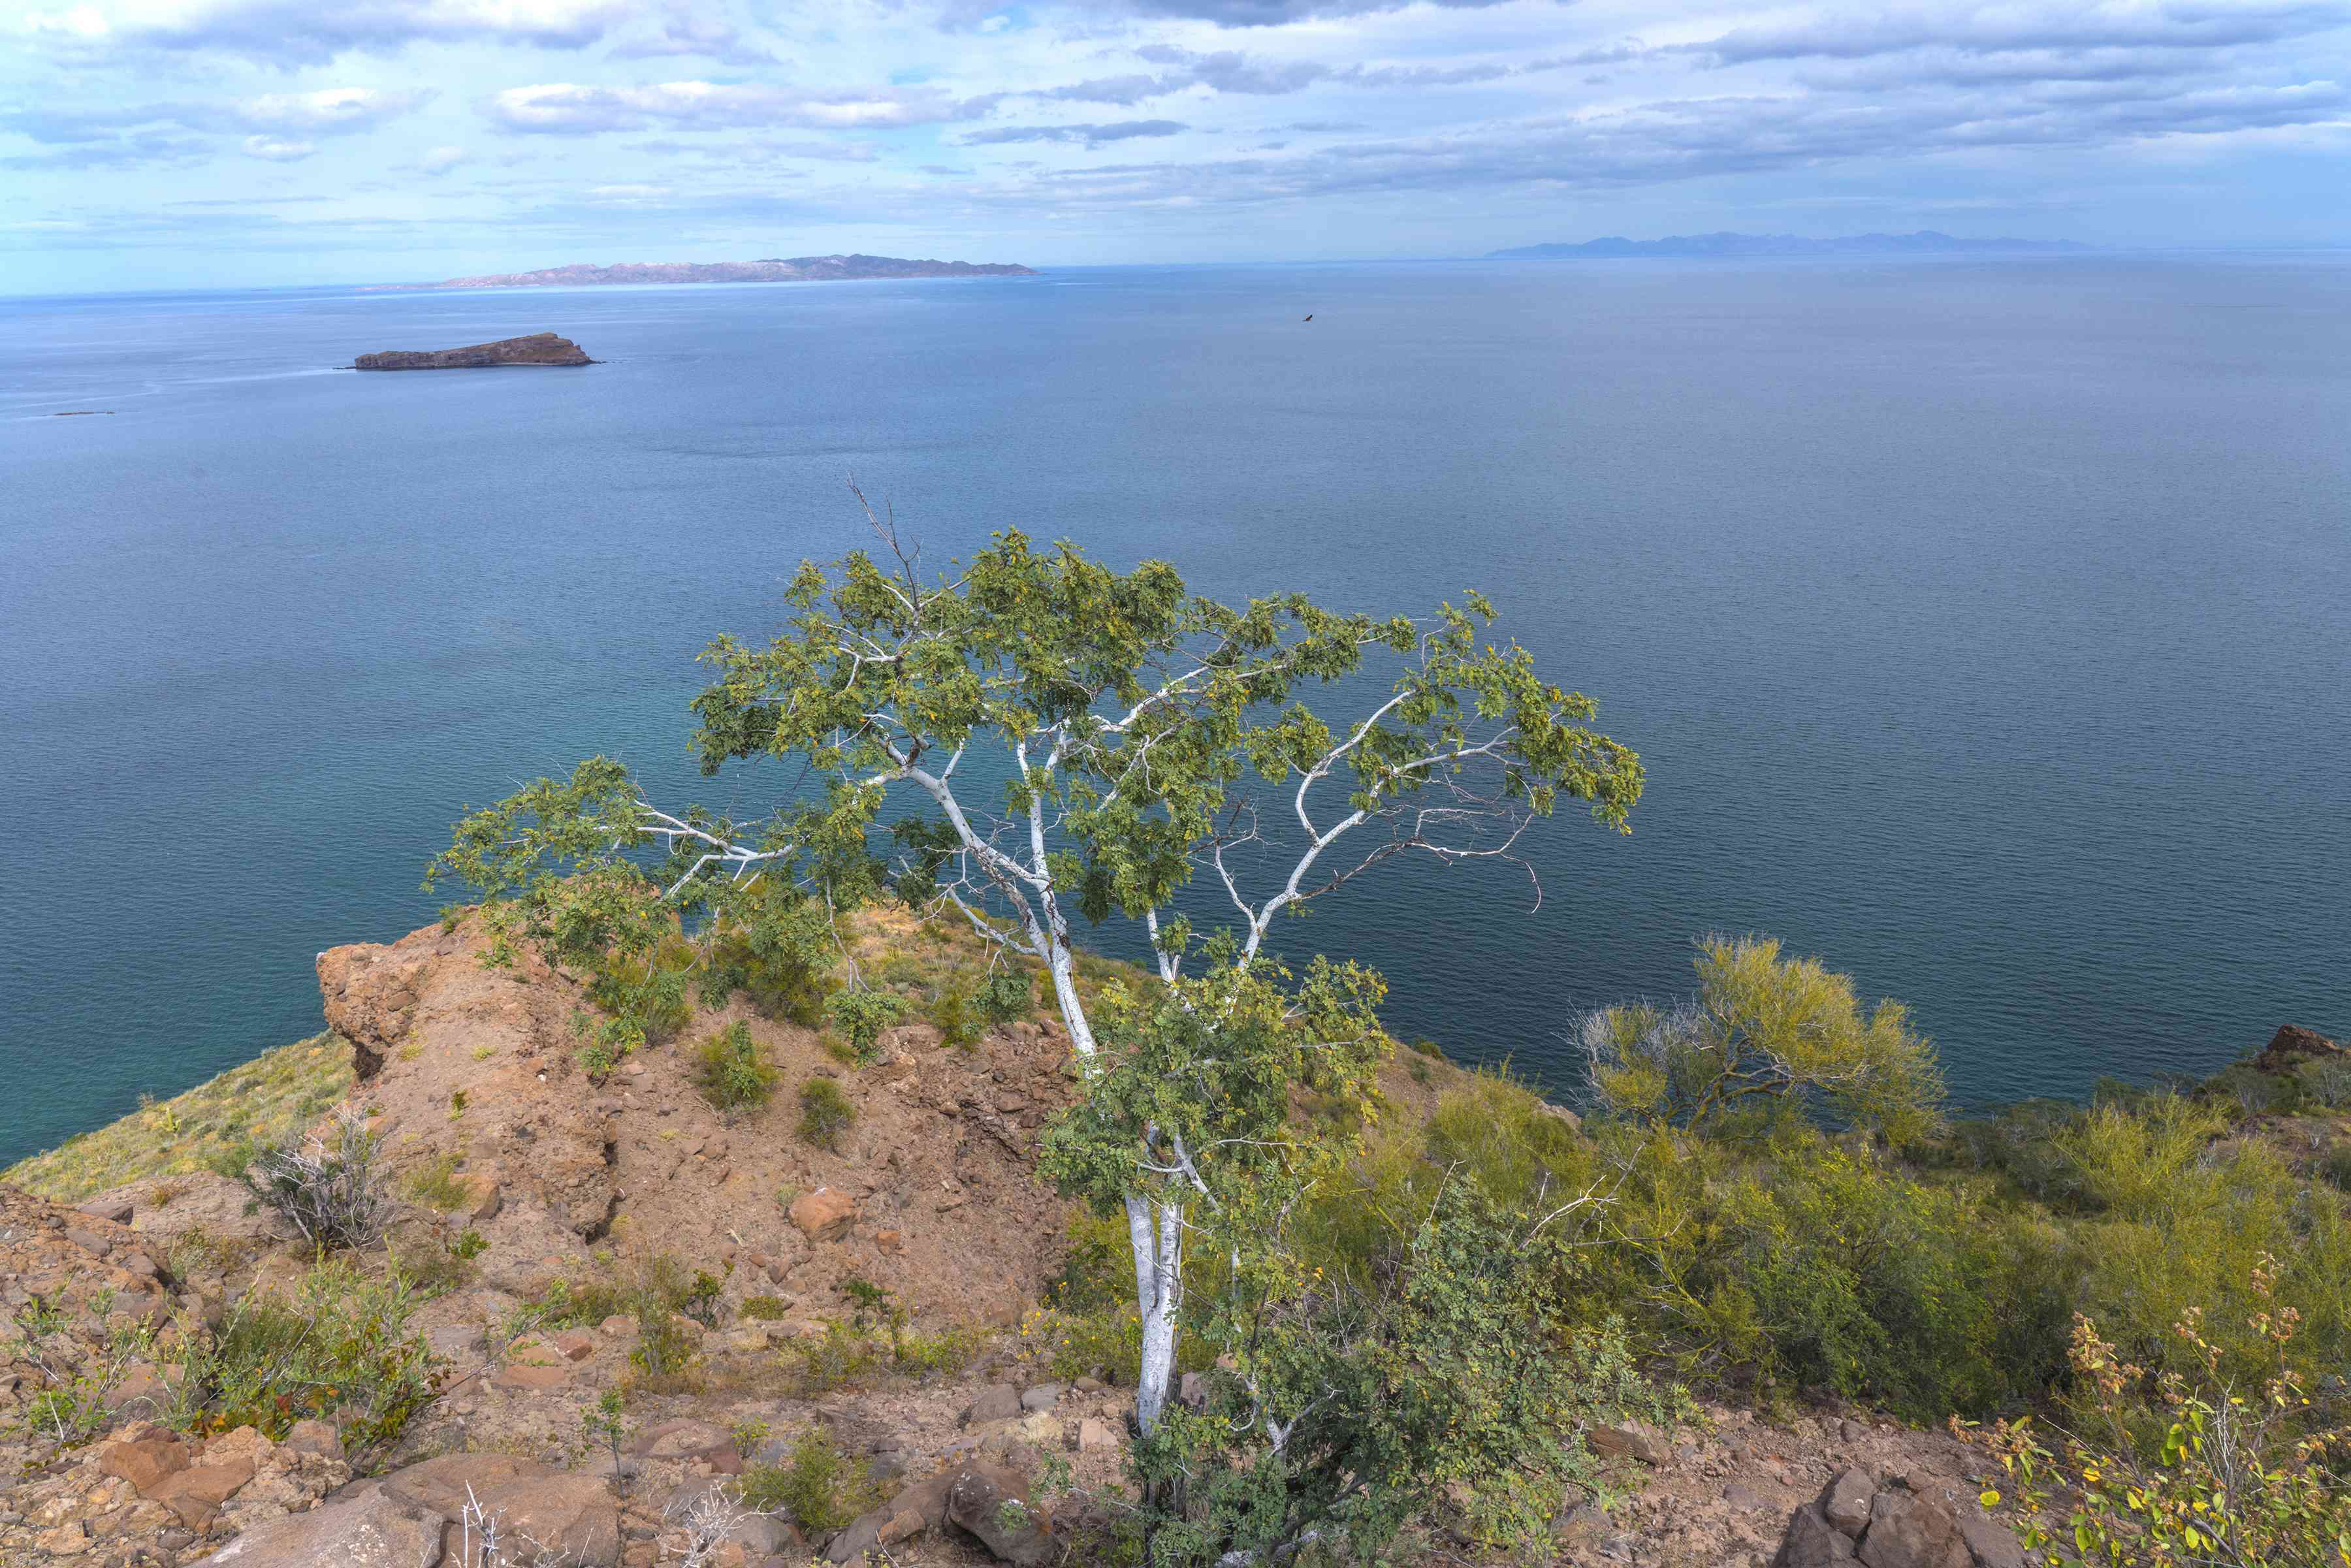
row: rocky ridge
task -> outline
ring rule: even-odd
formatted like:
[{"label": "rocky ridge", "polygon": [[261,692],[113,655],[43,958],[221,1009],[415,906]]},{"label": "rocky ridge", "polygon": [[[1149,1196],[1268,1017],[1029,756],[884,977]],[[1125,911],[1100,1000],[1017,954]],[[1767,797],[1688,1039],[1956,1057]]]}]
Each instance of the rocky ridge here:
[{"label": "rocky ridge", "polygon": [[[99,1438],[73,1448],[19,1441],[0,1457],[16,1480],[0,1495],[0,1563],[35,1568],[480,1568],[465,1513],[470,1501],[582,1568],[643,1568],[684,1560],[695,1511],[814,1432],[866,1469],[879,1496],[839,1528],[806,1536],[785,1516],[731,1509],[716,1568],[798,1568],[884,1552],[899,1566],[1056,1563],[1109,1519],[1087,1491],[1120,1481],[1132,1397],[1097,1375],[1060,1376],[1021,1321],[1061,1267],[1067,1210],[1033,1178],[1036,1131],[1070,1093],[1067,1040],[1049,1016],[989,1030],[968,1051],[945,1048],[928,1022],[895,1025],[872,1065],[845,1067],[813,1033],[730,1003],[592,1085],[574,1061],[580,984],[532,960],[489,969],[476,932],[433,925],[393,943],[330,949],[317,960],[326,1020],[350,1047],[352,1103],[381,1137],[404,1212],[390,1245],[403,1258],[434,1254],[463,1235],[469,1255],[410,1322],[438,1361],[438,1394],[371,1474],[354,1476],[333,1426],[298,1423],[275,1442],[250,1428],[197,1436],[163,1427],[174,1367],[161,1360],[122,1369]],[[1848,1406],[1773,1419],[1717,1405],[1679,1432],[1606,1427],[1586,1435],[1608,1478],[1609,1508],[1569,1498],[1552,1547],[1565,1568],[1769,1568],[1785,1521],[1846,1471],[1979,1521],[1980,1456],[1941,1433],[1909,1431]],[[55,1301],[91,1355],[120,1327],[201,1334],[235,1303],[301,1275],[309,1257],[233,1179],[188,1172],[141,1177],[72,1208],[0,1188],[0,1301]],[[708,1322],[676,1316],[664,1329],[692,1346],[697,1375],[675,1385],[647,1383],[634,1361],[647,1330],[635,1315],[551,1327],[528,1313],[554,1281],[585,1279],[655,1247],[720,1279]],[[803,1389],[780,1371],[852,1314],[855,1281],[884,1285],[915,1330],[970,1333],[977,1354],[957,1372]],[[694,1086],[695,1045],[740,1021],[782,1077],[771,1106],[722,1114]],[[834,1081],[857,1114],[836,1148],[811,1145],[791,1130],[797,1088],[821,1077]],[[51,1374],[0,1343],[0,1428],[22,1418]],[[1458,1071],[1415,1058],[1386,1086],[1401,1114],[1426,1113]],[[583,1438],[582,1410],[625,1385],[629,1427],[617,1455]],[[928,940],[911,923],[885,924],[863,963]],[[1890,1531],[1846,1542],[1870,1568],[1896,1568]],[[1079,1490],[1049,1494],[1038,1482],[1064,1464]]]}]

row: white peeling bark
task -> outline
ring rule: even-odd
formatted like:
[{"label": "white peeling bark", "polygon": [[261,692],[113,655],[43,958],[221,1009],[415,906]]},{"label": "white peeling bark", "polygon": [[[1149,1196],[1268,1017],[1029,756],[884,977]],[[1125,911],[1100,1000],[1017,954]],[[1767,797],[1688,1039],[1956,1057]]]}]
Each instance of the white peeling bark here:
[{"label": "white peeling bark", "polygon": [[1137,1304],[1141,1315],[1142,1343],[1136,1400],[1136,1424],[1145,1437],[1155,1432],[1170,1396],[1174,1372],[1178,1312],[1182,1295],[1181,1263],[1182,1208],[1175,1203],[1157,1202],[1138,1196],[1125,1199],[1137,1283]]}]

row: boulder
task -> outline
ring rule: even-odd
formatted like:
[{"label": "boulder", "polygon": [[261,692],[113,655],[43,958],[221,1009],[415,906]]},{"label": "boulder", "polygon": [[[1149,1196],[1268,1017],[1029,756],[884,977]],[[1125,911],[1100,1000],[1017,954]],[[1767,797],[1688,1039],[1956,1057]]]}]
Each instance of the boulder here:
[{"label": "boulder", "polygon": [[219,1462],[209,1462],[181,1469],[162,1478],[148,1495],[171,1508],[188,1527],[200,1531],[210,1525],[225,1502],[253,1479],[255,1466],[250,1458],[234,1458]]},{"label": "boulder", "polygon": [[788,1210],[789,1220],[812,1243],[835,1240],[847,1232],[859,1216],[859,1207],[855,1199],[845,1192],[827,1186],[820,1186],[796,1198]]},{"label": "boulder", "polygon": [[1009,1385],[995,1385],[983,1389],[963,1414],[963,1424],[967,1427],[977,1427],[997,1421],[1013,1419],[1021,1414],[1020,1394]]},{"label": "boulder", "polygon": [[465,1194],[456,1211],[468,1221],[485,1223],[496,1218],[503,1207],[502,1191],[494,1176],[485,1171],[470,1171],[457,1174],[454,1178],[455,1184]]},{"label": "boulder", "polygon": [[496,1452],[451,1454],[412,1466],[387,1478],[382,1484],[387,1497],[455,1519],[462,1513],[470,1495],[487,1512],[502,1518],[502,1531],[568,1554],[580,1568],[612,1568],[620,1560],[620,1547],[614,1502],[603,1483],[593,1477],[569,1473],[538,1462]]},{"label": "boulder", "polygon": [[339,1430],[330,1423],[314,1419],[305,1419],[295,1423],[281,1446],[297,1453],[313,1454],[323,1458],[340,1459],[344,1458],[344,1451]]},{"label": "boulder", "polygon": [[1080,1453],[1113,1451],[1119,1446],[1118,1435],[1108,1423],[1096,1417],[1085,1417],[1079,1424],[1075,1445]]},{"label": "boulder", "polygon": [[110,1443],[101,1452],[99,1463],[102,1473],[123,1479],[142,1495],[152,1496],[157,1487],[168,1477],[189,1467],[190,1461],[187,1447],[168,1432]]},{"label": "boulder", "polygon": [[1819,1501],[1801,1505],[1792,1514],[1773,1563],[1773,1568],[1830,1568],[1834,1565],[1855,1563],[1856,1556],[1852,1540],[1827,1521]]},{"label": "boulder", "polygon": [[1817,1500],[1826,1521],[1849,1538],[1858,1540],[1870,1522],[1872,1500],[1876,1485],[1867,1472],[1851,1467],[1834,1478]]},{"label": "boulder", "polygon": [[1665,1464],[1670,1457],[1670,1449],[1660,1437],[1640,1423],[1590,1427],[1585,1434],[1586,1444],[1595,1456],[1604,1458],[1631,1458],[1652,1467]]},{"label": "boulder", "polygon": [[286,1515],[248,1531],[204,1559],[196,1568],[438,1568],[444,1562],[442,1537],[446,1520],[435,1511],[390,1496],[379,1483],[305,1513]]},{"label": "boulder", "polygon": [[957,1474],[950,1469],[905,1490],[841,1531],[827,1546],[826,1560],[841,1565],[860,1560],[867,1553],[943,1528],[946,1521],[947,1494]]},{"label": "boulder", "polygon": [[1046,1518],[1029,1504],[1028,1481],[1011,1470],[983,1462],[968,1462],[953,1471],[946,1491],[946,1520],[979,1540],[996,1558],[1019,1568],[1043,1568],[1060,1554],[1045,1527]]},{"label": "boulder", "polygon": [[1945,1511],[1907,1491],[1889,1490],[1879,1492],[1872,1500],[1869,1523],[1855,1553],[1865,1568],[1973,1568],[1971,1556],[1953,1518]]},{"label": "boulder", "polygon": [[1024,1411],[1040,1412],[1051,1410],[1058,1403],[1063,1392],[1063,1386],[1058,1383],[1046,1383],[1032,1386],[1020,1395],[1020,1406]]},{"label": "boulder", "polygon": [[1962,1511],[1955,1522],[1975,1568],[2029,1568],[2023,1549],[2014,1531],[1997,1521]]}]

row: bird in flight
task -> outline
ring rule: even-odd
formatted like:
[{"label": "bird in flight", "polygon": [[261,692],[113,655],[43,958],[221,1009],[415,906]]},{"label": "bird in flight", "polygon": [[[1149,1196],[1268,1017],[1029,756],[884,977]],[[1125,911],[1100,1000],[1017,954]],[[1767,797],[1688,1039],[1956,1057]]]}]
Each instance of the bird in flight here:
[{"label": "bird in flight", "polygon": [[1310,322],[1314,319],[1312,314],[1309,313],[1303,319]]}]

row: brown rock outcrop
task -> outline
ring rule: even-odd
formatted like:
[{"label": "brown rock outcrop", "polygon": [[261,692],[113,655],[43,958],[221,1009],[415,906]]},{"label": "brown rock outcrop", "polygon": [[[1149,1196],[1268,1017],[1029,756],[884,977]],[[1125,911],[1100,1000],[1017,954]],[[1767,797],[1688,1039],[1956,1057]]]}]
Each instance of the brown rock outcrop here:
[{"label": "brown rock outcrop", "polygon": [[2281,1075],[2290,1073],[2305,1061],[2342,1056],[2346,1047],[2313,1030],[2294,1024],[2281,1027],[2252,1063],[2255,1070],[2265,1073]]}]

